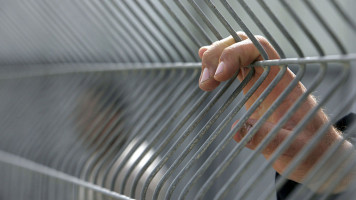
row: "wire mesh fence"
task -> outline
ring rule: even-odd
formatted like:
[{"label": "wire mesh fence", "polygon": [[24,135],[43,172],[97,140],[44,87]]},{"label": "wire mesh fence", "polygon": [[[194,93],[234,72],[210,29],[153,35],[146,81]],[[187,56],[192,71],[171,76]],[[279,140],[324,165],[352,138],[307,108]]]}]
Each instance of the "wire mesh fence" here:
[{"label": "wire mesh fence", "polygon": [[[312,166],[289,195],[288,199],[352,199],[354,195],[355,153],[354,147],[355,123],[340,124],[339,119],[351,112],[355,112],[355,60],[355,2],[346,0],[311,1],[261,0],[252,1],[236,0],[167,0],[47,1],[1,0],[0,5],[0,134],[0,199],[259,199],[276,199],[276,195],[293,177],[303,164]],[[200,47],[212,44],[230,35],[234,43],[241,44],[249,40],[261,59],[244,66],[233,77],[210,92],[204,92],[199,87],[202,64],[198,51]],[[266,157],[266,152],[282,133],[286,134]],[[339,138],[334,141],[327,140],[336,127]],[[288,164],[280,169],[281,158],[288,158]],[[270,48],[261,41],[261,35],[270,42]],[[290,124],[297,116],[302,117],[291,128]],[[275,49],[278,59],[272,56],[269,49]],[[319,151],[324,152],[318,157],[309,157]],[[275,168],[282,175],[275,180]],[[320,123],[316,120],[325,113],[325,117]],[[294,77],[285,82],[287,76]],[[241,130],[247,130],[244,136]]]}]

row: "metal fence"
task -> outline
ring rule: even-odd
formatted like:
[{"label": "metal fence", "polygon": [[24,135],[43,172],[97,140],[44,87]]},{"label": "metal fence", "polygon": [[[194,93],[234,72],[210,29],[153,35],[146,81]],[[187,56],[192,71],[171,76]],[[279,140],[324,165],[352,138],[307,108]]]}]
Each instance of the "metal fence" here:
[{"label": "metal fence", "polygon": [[[0,140],[0,199],[254,199],[276,199],[276,190],[280,189],[294,171],[314,149],[333,124],[349,112],[356,111],[355,100],[356,22],[355,13],[356,3],[350,0],[295,1],[279,0],[257,1],[231,0],[121,0],[49,1],[1,0],[0,5]],[[243,31],[254,44],[263,59],[245,67],[251,69],[243,82],[234,78],[222,84],[213,92],[203,92],[198,86],[201,64],[197,49],[231,35],[236,42],[242,41],[236,31]],[[352,180],[355,169],[354,149],[340,153],[344,140],[353,141],[354,126],[350,125],[341,140],[332,144],[303,179],[303,184],[291,193],[290,199],[325,199],[349,177],[349,183],[339,199],[353,199],[355,184]],[[295,141],[308,124],[322,110],[330,116],[299,152],[295,155],[278,180],[274,180],[273,164]],[[297,75],[239,142],[232,139],[279,83],[289,68]],[[306,85],[306,91],[291,104],[255,149],[251,151],[245,147],[274,113],[300,81]],[[312,94],[318,102],[290,132],[268,159],[262,158],[261,153]],[[279,69],[275,77],[247,111],[244,106],[275,68]],[[263,35],[275,48],[281,59],[270,60],[266,51],[253,35]],[[247,92],[242,93],[257,68],[263,68],[263,72]],[[317,196],[307,188],[309,184],[317,191],[323,188],[323,192]],[[231,128],[235,119],[239,121]]]}]

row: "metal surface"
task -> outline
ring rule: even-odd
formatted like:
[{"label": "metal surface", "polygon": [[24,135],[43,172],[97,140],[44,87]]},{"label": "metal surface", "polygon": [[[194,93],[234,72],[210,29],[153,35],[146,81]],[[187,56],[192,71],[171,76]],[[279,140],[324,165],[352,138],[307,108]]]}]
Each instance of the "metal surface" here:
[{"label": "metal surface", "polygon": [[[315,147],[331,127],[343,116],[356,110],[355,100],[356,96],[355,84],[356,66],[355,14],[356,2],[345,0],[302,1],[274,0],[265,1],[223,0],[124,0],[50,1],[0,0],[0,95],[0,199],[260,199],[276,199],[276,191],[283,186],[288,177]],[[235,76],[211,92],[203,92],[198,86],[201,63],[197,53],[201,46],[209,45],[230,35],[237,42],[242,41],[236,31],[243,31],[256,47],[262,59],[244,67],[251,69],[244,80],[238,81]],[[356,163],[353,150],[339,155],[340,147],[345,140],[353,141],[355,129],[353,124],[344,134],[343,139],[332,145],[303,179],[301,186],[292,192],[290,199],[327,199],[344,179],[355,173]],[[274,180],[273,164],[290,146],[320,110],[324,110],[330,118],[293,158],[278,180]],[[244,148],[299,83],[306,84],[306,90],[283,115],[258,146],[252,151]],[[318,104],[303,117],[268,159],[262,159],[261,153],[311,95],[317,96]],[[234,136],[278,85],[289,69],[296,73],[294,80],[290,82],[239,143],[232,140]],[[279,69],[278,73],[247,111],[244,106],[273,71]],[[272,60],[256,35],[263,35],[275,49],[281,59]],[[349,199],[355,195],[354,180],[338,198]],[[241,92],[254,77],[257,67],[264,70],[247,93]],[[330,178],[334,181],[317,197],[307,189],[311,185],[317,192]],[[230,128],[234,120],[238,120],[234,127]]]}]

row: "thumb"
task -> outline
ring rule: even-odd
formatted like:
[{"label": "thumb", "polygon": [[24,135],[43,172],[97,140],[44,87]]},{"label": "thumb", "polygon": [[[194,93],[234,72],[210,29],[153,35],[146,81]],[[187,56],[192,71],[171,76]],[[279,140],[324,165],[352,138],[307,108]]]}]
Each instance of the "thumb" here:
[{"label": "thumb", "polygon": [[[257,131],[253,136],[248,142],[246,145],[246,147],[252,150],[256,149],[258,145],[259,145],[275,126],[276,125],[270,122],[265,122]],[[279,131],[272,139],[264,149],[262,152],[265,156],[270,157],[267,155],[271,155],[283,141],[290,133],[290,130],[284,129],[283,128],[279,130]],[[237,132],[234,136],[234,140],[238,142],[240,142],[245,136],[250,134],[252,133],[251,131],[257,122],[259,120],[253,119],[248,119]],[[233,124],[232,128],[240,121],[238,120]]]}]

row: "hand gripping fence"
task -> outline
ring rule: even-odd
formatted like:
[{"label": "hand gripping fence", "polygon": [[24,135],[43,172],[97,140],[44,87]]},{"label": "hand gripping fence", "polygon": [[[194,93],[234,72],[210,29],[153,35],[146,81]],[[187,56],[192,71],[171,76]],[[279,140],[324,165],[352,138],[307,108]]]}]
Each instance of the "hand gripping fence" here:
[{"label": "hand gripping fence", "polygon": [[[161,0],[61,0],[0,0],[0,199],[220,199],[276,199],[289,184],[296,185],[285,199],[355,199],[356,160],[355,155],[356,127],[352,113],[356,113],[356,69],[356,3],[349,0]],[[242,68],[233,77],[209,93],[198,88],[202,65],[198,52],[199,48],[231,36],[236,43],[243,42],[242,31],[260,53],[260,59],[244,67],[247,71],[243,80],[236,79]],[[301,119],[290,128],[290,122],[307,103],[314,98],[317,103],[303,113]],[[259,41],[262,35],[276,51],[281,59],[271,59],[266,46]],[[253,118],[254,122],[239,142],[234,141],[234,135]],[[287,98],[294,95],[301,82],[307,88],[287,107],[283,107]],[[267,157],[264,153],[287,127],[288,133]],[[295,174],[301,173],[303,163],[312,165],[297,183],[293,183]],[[325,140],[334,127],[338,128],[339,140]],[[319,127],[313,123],[321,112],[328,116]],[[266,103],[281,84],[283,89],[266,108]],[[282,81],[290,70],[294,72],[294,78],[286,84]],[[281,160],[288,157],[288,162],[282,170],[278,170]],[[257,138],[261,139],[252,150],[247,148]],[[310,157],[317,151],[324,151],[319,157]],[[265,110],[258,118],[254,118],[261,109]],[[267,133],[261,138],[261,130]],[[345,143],[353,147],[345,149]],[[265,127],[273,121],[273,126]],[[277,112],[279,117],[274,121]]]}]

